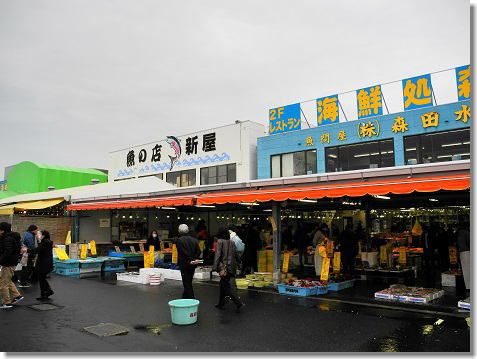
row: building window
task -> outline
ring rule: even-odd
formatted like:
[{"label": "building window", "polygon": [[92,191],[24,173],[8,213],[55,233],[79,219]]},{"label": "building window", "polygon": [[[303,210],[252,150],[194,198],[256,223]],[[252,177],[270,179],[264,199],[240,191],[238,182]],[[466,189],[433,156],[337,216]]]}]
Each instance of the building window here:
[{"label": "building window", "polygon": [[228,164],[224,165],[202,168],[201,169],[201,185],[217,184],[229,182],[236,182],[236,164]]},{"label": "building window", "polygon": [[448,131],[435,133],[431,133],[404,137],[405,157],[405,163],[409,165],[414,164],[418,164],[449,161],[470,159],[470,129],[462,129],[460,130]]},{"label": "building window", "polygon": [[394,144],[392,139],[349,145],[325,148],[326,166],[326,172],[335,172],[384,167],[391,167],[395,165],[394,156]]},{"label": "building window", "polygon": [[166,182],[173,185],[174,186],[178,187],[182,187],[195,186],[196,184],[196,170],[194,169],[192,170],[178,171],[174,172],[170,172],[166,174]]},{"label": "building window", "polygon": [[317,173],[317,154],[316,150],[307,150],[309,151],[304,151],[282,154],[271,156],[271,178],[298,176],[301,175],[313,174]]}]

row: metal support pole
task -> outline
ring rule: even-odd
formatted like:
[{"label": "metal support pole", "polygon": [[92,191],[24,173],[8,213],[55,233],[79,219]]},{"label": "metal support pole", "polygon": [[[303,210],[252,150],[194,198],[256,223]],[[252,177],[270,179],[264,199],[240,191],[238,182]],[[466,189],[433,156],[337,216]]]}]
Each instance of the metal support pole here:
[{"label": "metal support pole", "polygon": [[281,208],[279,202],[272,202],[272,208],[273,242],[273,280],[275,285],[280,282],[281,268],[280,269],[281,261],[281,215]]},{"label": "metal support pole", "polygon": [[79,234],[80,220],[78,211],[73,211],[73,220],[74,220],[73,224],[72,243],[79,243]]}]

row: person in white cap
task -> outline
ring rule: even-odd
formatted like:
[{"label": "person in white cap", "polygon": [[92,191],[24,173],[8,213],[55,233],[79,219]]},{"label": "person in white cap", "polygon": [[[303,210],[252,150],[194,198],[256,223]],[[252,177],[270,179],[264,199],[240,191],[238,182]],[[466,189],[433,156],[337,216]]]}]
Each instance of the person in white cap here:
[{"label": "person in white cap", "polygon": [[183,295],[183,299],[195,299],[192,283],[193,278],[196,266],[200,261],[201,251],[199,245],[199,241],[195,238],[189,235],[189,227],[185,224],[180,224],[178,230],[180,236],[176,243],[178,254],[178,262],[181,273],[184,290]]}]

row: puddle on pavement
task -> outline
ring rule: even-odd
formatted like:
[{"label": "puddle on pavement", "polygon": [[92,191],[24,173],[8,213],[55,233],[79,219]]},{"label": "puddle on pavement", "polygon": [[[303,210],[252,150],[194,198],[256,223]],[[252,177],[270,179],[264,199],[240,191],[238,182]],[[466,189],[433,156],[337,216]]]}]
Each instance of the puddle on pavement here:
[{"label": "puddle on pavement", "polygon": [[164,324],[160,325],[138,325],[134,326],[134,329],[139,330],[146,331],[156,335],[160,335],[162,330],[169,328],[173,325],[171,324]]}]

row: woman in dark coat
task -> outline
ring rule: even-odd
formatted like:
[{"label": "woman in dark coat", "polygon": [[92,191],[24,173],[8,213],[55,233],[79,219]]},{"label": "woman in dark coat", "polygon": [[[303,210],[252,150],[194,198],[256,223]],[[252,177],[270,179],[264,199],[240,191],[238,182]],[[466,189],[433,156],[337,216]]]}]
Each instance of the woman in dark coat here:
[{"label": "woman in dark coat", "polygon": [[[240,255],[235,249],[235,244],[230,239],[228,230],[222,229],[217,233],[218,240],[215,254],[213,270],[220,274],[220,290],[219,301],[216,306],[219,310],[224,308],[226,296],[230,297],[236,306],[236,310],[239,311],[244,304],[237,295],[235,279],[237,270],[240,262]],[[221,272],[225,270],[225,275]]]},{"label": "woman in dark coat", "polygon": [[153,230],[147,240],[146,245],[146,250],[149,250],[150,246],[154,246],[154,250],[156,251],[160,250],[160,239],[157,231],[155,230]]},{"label": "woman in dark coat", "polygon": [[53,247],[53,243],[51,240],[49,232],[45,230],[42,230],[37,238],[39,243],[37,248],[35,250],[37,257],[36,268],[38,273],[39,281],[41,292],[41,296],[36,300],[43,300],[48,299],[48,297],[54,294],[49,284],[46,279],[47,275],[53,270],[53,255],[52,251]]}]

